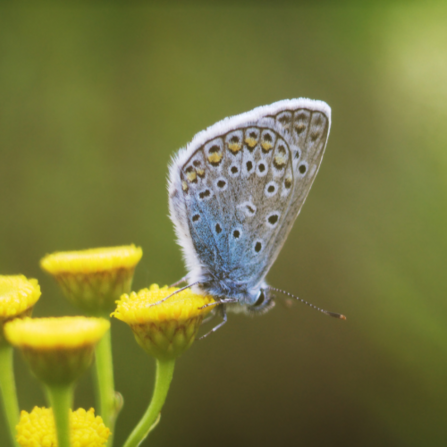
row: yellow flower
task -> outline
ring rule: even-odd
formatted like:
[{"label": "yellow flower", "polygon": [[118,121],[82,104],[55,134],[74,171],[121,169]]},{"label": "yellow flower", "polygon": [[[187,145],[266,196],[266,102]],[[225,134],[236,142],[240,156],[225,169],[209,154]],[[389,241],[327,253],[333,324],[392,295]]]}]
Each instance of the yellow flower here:
[{"label": "yellow flower", "polygon": [[[34,407],[31,413],[24,411],[21,412],[19,424],[17,426],[17,441],[21,447],[54,447],[57,445],[54,419],[52,409]],[[110,430],[105,426],[100,416],[95,416],[93,407],[87,411],[81,408],[75,411],[70,410],[70,434],[72,447],[100,447],[105,445],[110,434]]]},{"label": "yellow flower", "polygon": [[10,343],[21,350],[30,367],[36,376],[46,384],[68,384],[73,382],[88,368],[91,363],[95,346],[109,328],[110,322],[102,318],[74,317],[58,317],[60,318],[19,319],[9,322],[5,325],[5,336]]},{"label": "yellow flower", "polygon": [[195,294],[189,289],[179,292],[161,304],[151,306],[151,304],[161,300],[179,289],[166,286],[162,288],[153,283],[150,288],[141,290],[137,293],[133,292],[129,295],[124,294],[118,302],[116,310],[112,315],[128,324],[133,331],[137,341],[143,349],[158,359],[167,360],[175,358],[191,346],[204,316],[212,310],[215,306],[201,307],[214,302],[212,297]]},{"label": "yellow flower", "polygon": [[56,279],[65,294],[72,302],[91,315],[107,315],[115,308],[115,302],[121,294],[130,292],[135,268],[142,256],[141,248],[130,245],[126,246],[92,249],[69,252],[61,252],[48,255],[41,260],[41,267]]},{"label": "yellow flower", "polygon": [[33,307],[41,295],[40,287],[36,279],[27,279],[24,275],[4,276],[0,275],[0,345],[4,344],[3,326],[7,321],[14,318],[28,316],[31,314]]}]

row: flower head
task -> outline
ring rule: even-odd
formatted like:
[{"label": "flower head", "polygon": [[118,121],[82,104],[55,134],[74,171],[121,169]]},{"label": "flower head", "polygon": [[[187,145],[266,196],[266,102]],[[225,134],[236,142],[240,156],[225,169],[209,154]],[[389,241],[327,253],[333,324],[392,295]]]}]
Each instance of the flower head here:
[{"label": "flower head", "polygon": [[3,332],[3,326],[5,322],[14,318],[28,316],[31,314],[33,307],[41,295],[40,287],[36,279],[27,279],[24,275],[4,276],[0,275],[0,345],[5,343]]},{"label": "flower head", "polygon": [[86,312],[92,315],[99,315],[108,314],[115,308],[115,302],[121,294],[130,292],[135,268],[142,256],[141,248],[131,245],[118,247],[100,248],[68,252],[59,252],[45,256],[41,261],[41,267],[55,278],[68,298]]},{"label": "flower head", "polygon": [[[21,447],[30,447],[43,446],[52,447],[57,445],[54,419],[52,409],[34,407],[31,413],[24,411],[21,412],[19,424],[17,426],[17,441]],[[100,447],[105,445],[110,434],[110,430],[105,426],[100,416],[95,416],[93,407],[87,411],[81,408],[75,411],[70,410],[71,440],[72,447]]]},{"label": "flower head", "polygon": [[58,317],[60,318],[17,319],[5,325],[5,336],[10,343],[20,349],[35,375],[46,384],[70,384],[80,376],[91,364],[94,348],[96,344],[110,327],[109,321],[102,318],[74,317]]},{"label": "flower head", "polygon": [[133,292],[129,295],[124,294],[118,302],[117,309],[112,315],[128,324],[133,331],[136,339],[140,346],[150,354],[159,359],[173,359],[189,348],[194,340],[204,316],[212,310],[214,306],[202,307],[215,302],[211,296],[204,296],[193,293],[190,289],[177,293],[160,304],[152,305],[170,295],[179,289],[174,287],[168,288],[167,286],[160,288],[154,283],[150,288],[141,290],[137,293]]}]

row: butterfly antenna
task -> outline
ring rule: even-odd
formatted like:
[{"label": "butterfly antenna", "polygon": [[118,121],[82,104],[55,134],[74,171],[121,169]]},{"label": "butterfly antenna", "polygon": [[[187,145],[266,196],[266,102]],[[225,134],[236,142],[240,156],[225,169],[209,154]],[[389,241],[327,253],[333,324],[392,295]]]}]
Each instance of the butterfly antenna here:
[{"label": "butterfly antenna", "polygon": [[322,313],[332,317],[344,320],[346,320],[346,316],[343,315],[338,313],[328,311],[320,308],[290,293],[283,290],[272,287],[269,286],[268,289],[272,291],[278,292],[286,295],[297,300],[310,307]]},{"label": "butterfly antenna", "polygon": [[199,281],[193,283],[183,287],[175,291],[166,297],[154,303],[151,303],[149,307],[150,307],[161,304],[162,303],[174,295],[181,292],[186,289],[195,285],[199,284]]}]

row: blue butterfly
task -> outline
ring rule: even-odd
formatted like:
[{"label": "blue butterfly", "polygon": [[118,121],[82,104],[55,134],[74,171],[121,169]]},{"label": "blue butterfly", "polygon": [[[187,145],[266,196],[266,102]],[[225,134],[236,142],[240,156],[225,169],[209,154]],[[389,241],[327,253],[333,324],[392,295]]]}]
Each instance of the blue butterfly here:
[{"label": "blue butterfly", "polygon": [[[280,291],[266,285],[265,277],[278,255],[308,194],[320,166],[329,134],[331,122],[331,109],[325,102],[301,98],[276,102],[236,116],[226,118],[196,135],[190,143],[175,155],[169,170],[169,199],[170,213],[189,273],[180,281],[187,281],[195,292],[211,295],[218,301],[223,320],[215,329],[226,322],[226,310],[241,311],[252,314],[266,312],[274,306],[271,291]],[[332,316],[344,317],[318,309]]]}]

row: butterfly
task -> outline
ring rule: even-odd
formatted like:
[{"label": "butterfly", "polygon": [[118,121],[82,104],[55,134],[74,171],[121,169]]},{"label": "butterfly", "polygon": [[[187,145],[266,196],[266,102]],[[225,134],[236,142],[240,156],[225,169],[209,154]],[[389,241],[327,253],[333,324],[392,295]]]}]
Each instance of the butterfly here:
[{"label": "butterfly", "polygon": [[[191,142],[174,156],[169,169],[169,207],[179,244],[183,251],[188,273],[180,282],[185,281],[198,293],[211,294],[218,303],[224,320],[215,329],[227,322],[226,310],[241,311],[249,314],[266,312],[274,306],[272,291],[281,291],[267,285],[265,277],[278,255],[303,205],[319,169],[328,139],[331,123],[331,108],[323,101],[301,98],[279,101],[220,121],[195,135]],[[316,308],[332,316],[344,317]]]}]

